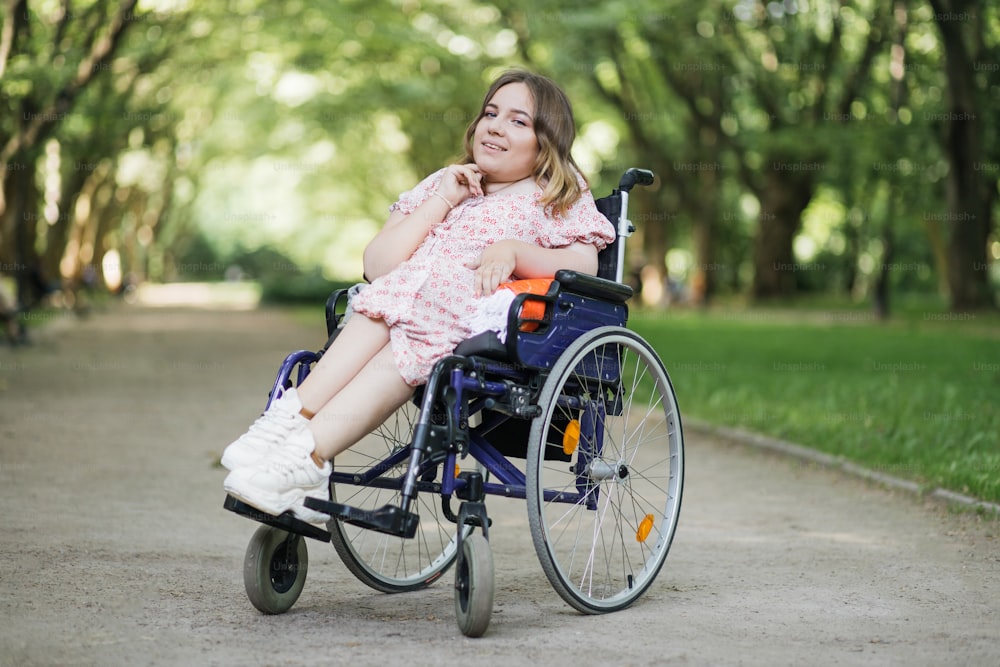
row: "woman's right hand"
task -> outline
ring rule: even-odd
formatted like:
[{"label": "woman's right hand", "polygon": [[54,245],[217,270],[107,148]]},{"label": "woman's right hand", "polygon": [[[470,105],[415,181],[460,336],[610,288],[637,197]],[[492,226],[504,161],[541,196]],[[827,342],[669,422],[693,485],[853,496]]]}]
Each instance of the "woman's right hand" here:
[{"label": "woman's right hand", "polygon": [[451,165],[445,168],[440,181],[436,189],[439,194],[447,199],[451,205],[457,206],[469,197],[483,196],[484,192],[482,184],[483,175],[475,163]]}]

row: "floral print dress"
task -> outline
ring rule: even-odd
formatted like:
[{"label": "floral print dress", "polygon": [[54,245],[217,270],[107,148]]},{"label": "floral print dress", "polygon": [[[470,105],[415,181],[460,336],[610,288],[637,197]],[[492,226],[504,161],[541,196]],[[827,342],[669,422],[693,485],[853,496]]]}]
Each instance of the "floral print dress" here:
[{"label": "floral print dress", "polygon": [[[473,289],[474,270],[467,265],[476,263],[485,247],[504,239],[515,239],[547,248],[557,248],[580,242],[595,245],[599,251],[614,240],[615,229],[597,209],[591,191],[586,190],[565,215],[554,217],[547,215],[541,202],[541,193],[506,193],[502,191],[490,195],[469,198],[450,211],[442,222],[434,226],[412,255],[390,272],[374,280],[351,301],[352,310],[372,318],[384,320],[389,327],[391,348],[400,374],[410,386],[424,384],[435,362],[453,352],[456,345],[472,335],[468,321],[476,312],[477,299]],[[432,194],[442,178],[443,169],[427,177],[414,188],[402,194],[390,209],[409,215]]]}]

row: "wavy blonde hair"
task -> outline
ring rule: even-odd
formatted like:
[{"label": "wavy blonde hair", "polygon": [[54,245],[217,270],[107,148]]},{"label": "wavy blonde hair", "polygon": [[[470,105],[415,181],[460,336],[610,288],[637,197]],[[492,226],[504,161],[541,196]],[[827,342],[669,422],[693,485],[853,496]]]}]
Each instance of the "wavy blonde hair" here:
[{"label": "wavy blonde hair", "polygon": [[473,141],[476,127],[485,114],[486,106],[501,87],[513,83],[523,83],[528,87],[534,103],[533,126],[539,149],[532,174],[543,189],[542,202],[549,214],[564,214],[580,197],[583,191],[579,180],[588,183],[570,153],[576,134],[576,129],[571,105],[567,96],[558,85],[549,78],[524,70],[509,70],[497,78],[491,85],[484,98],[478,115],[468,127],[465,138],[465,163],[473,162]]}]

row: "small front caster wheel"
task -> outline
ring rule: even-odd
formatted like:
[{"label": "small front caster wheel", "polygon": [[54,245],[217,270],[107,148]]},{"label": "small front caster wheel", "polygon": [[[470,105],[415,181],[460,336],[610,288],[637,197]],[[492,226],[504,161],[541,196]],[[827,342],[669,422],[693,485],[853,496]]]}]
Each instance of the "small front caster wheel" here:
[{"label": "small front caster wheel", "polygon": [[307,546],[303,537],[263,524],[255,532],[248,545],[244,561],[244,583],[248,597],[254,607],[266,614],[281,614],[291,608],[301,593],[305,582],[308,566]]},{"label": "small front caster wheel", "polygon": [[479,637],[484,634],[490,622],[494,598],[494,572],[492,555],[488,540],[482,534],[474,533],[465,538],[456,571],[455,596],[455,606],[458,625],[463,634],[470,637]]}]

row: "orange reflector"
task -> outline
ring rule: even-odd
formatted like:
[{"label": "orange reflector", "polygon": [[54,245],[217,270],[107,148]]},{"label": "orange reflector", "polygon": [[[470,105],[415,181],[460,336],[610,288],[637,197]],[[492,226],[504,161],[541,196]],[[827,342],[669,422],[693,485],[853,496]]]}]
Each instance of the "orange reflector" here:
[{"label": "orange reflector", "polygon": [[574,419],[570,421],[567,425],[564,433],[562,445],[563,451],[566,455],[572,455],[578,445],[580,436],[581,429],[579,421]]},{"label": "orange reflector", "polygon": [[652,530],[655,520],[653,514],[647,514],[640,523],[636,533],[637,542],[644,543]]},{"label": "orange reflector", "polygon": [[455,470],[454,475],[457,479],[461,471],[460,467],[457,463],[455,466]]}]

